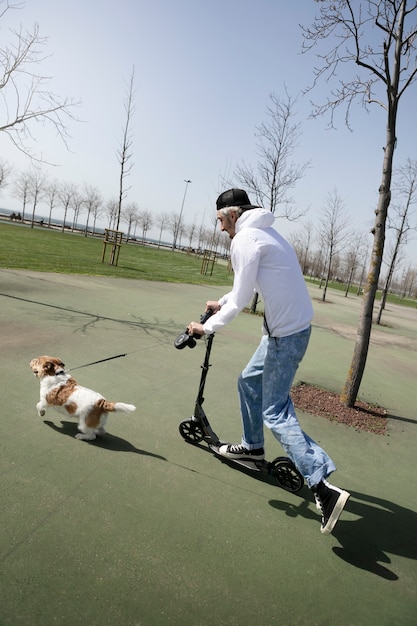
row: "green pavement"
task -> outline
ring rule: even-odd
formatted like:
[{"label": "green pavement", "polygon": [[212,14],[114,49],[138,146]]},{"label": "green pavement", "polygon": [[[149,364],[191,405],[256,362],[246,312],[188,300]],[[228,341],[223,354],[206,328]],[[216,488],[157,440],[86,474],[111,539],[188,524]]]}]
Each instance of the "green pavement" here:
[{"label": "green pavement", "polygon": [[[339,468],[332,480],[353,494],[332,536],[321,536],[319,516],[306,486],[298,495],[286,492],[271,483],[232,469],[205,450],[183,442],[177,425],[192,414],[204,352],[203,340],[194,350],[175,351],[172,341],[191,319],[198,320],[206,300],[221,296],[221,288],[6,270],[0,270],[1,433],[0,625],[181,626],[317,625],[322,626],[417,625],[417,488],[415,479],[417,430],[417,311],[390,305],[380,328],[374,329],[360,398],[385,406],[391,415],[386,436],[365,433],[306,413],[299,414],[303,428],[327,450]],[[72,420],[51,410],[43,419],[36,415],[39,387],[29,368],[29,360],[44,353],[61,357],[80,384],[97,390],[111,400],[135,403],[136,413],[110,415],[106,437],[89,444],[75,439],[76,425]],[[312,339],[297,378],[335,390],[342,388],[352,354],[360,300],[331,291],[323,304],[317,287],[310,287],[315,310]],[[241,437],[235,379],[259,340],[261,319],[244,313],[215,338],[203,406],[220,438],[235,441]],[[283,453],[269,432],[265,448],[269,461]],[[126,356],[77,370],[80,365],[121,354]]]}]

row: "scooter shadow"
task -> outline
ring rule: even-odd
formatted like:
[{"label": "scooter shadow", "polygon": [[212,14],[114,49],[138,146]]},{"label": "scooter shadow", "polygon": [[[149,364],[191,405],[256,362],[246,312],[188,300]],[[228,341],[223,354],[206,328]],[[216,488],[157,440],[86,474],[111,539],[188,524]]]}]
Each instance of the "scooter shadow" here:
[{"label": "scooter shadow", "polygon": [[205,444],[198,442],[193,443],[185,442],[187,444],[205,451],[212,455],[217,461],[226,465],[232,469],[248,476],[251,478],[263,483],[276,487],[288,493],[292,493],[294,495],[307,498],[311,500],[311,490],[304,484],[301,489],[295,492],[287,490],[280,485],[274,476],[266,471],[256,470],[239,464],[232,460],[217,454]]},{"label": "scooter shadow", "polygon": [[[162,460],[167,461],[166,457],[137,448],[127,440],[121,438],[106,432],[105,436],[98,436],[95,440],[84,442],[99,448],[116,452],[129,452],[146,456],[150,456]],[[61,427],[48,420],[44,420],[44,424],[46,425],[56,432],[74,438],[78,431],[77,424],[72,422],[65,421],[61,421]]]}]

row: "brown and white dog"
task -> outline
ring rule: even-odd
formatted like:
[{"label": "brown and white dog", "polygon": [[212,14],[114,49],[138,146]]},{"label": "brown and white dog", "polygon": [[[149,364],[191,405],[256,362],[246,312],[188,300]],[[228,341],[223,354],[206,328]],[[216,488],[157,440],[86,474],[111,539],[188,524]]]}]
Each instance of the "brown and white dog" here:
[{"label": "brown and white dog", "polygon": [[117,402],[110,402],[97,392],[81,386],[64,370],[65,365],[60,359],[48,356],[41,356],[30,361],[30,366],[34,374],[40,381],[40,400],[36,406],[39,416],[44,416],[47,408],[51,406],[59,411],[78,419],[78,428],[80,432],[75,437],[84,440],[94,440],[96,436],[105,434],[104,427],[108,417],[108,412],[132,412],[137,408],[133,405]]}]

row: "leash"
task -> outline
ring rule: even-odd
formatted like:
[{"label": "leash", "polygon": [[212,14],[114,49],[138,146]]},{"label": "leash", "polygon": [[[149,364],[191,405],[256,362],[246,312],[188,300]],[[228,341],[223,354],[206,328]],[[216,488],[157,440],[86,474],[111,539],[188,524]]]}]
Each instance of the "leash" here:
[{"label": "leash", "polygon": [[121,354],[106,358],[96,361],[72,368],[66,369],[65,372],[69,372],[97,364],[112,360],[123,357],[140,352],[145,350],[154,348],[165,344],[167,342],[158,342],[158,343],[142,348],[137,349],[130,352]]},{"label": "leash", "polygon": [[110,357],[93,362],[65,370],[67,372],[68,372],[86,367],[104,362],[122,357],[126,356],[128,354],[126,353],[122,354],[121,354]]}]

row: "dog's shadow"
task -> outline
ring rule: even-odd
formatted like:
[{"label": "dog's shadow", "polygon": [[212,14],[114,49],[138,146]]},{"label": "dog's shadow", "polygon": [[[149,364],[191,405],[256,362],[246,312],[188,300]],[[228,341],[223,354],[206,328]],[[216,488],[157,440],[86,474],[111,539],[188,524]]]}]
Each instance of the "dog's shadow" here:
[{"label": "dog's shadow", "polygon": [[[146,456],[150,456],[162,460],[167,461],[167,459],[160,455],[136,448],[133,444],[126,440],[106,432],[103,436],[99,436],[94,440],[85,442],[90,445],[98,447],[102,449],[118,452],[129,452]],[[56,432],[74,438],[78,431],[77,424],[73,422],[65,421],[61,421],[61,427],[48,420],[44,420],[44,424],[46,425]]]}]

